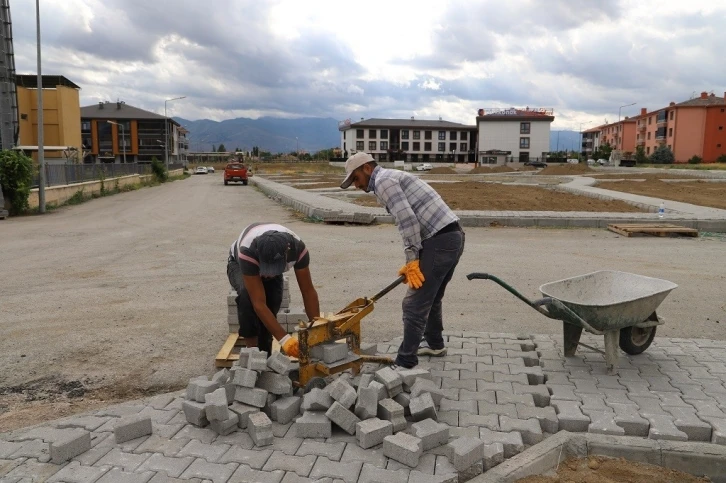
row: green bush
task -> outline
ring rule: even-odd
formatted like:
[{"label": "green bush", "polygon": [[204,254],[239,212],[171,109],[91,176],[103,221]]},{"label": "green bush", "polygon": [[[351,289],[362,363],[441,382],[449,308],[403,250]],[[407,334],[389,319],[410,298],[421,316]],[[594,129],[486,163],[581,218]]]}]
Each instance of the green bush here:
[{"label": "green bush", "polygon": [[34,171],[32,159],[18,151],[8,150],[0,151],[0,182],[4,196],[10,203],[10,214],[15,215],[28,211],[29,207],[28,200],[33,179],[33,171]]},{"label": "green bush", "polygon": [[726,163],[726,154],[721,154],[716,160],[717,163]]},{"label": "green bush", "polygon": [[700,156],[694,155],[688,160],[688,164],[700,164],[702,163],[702,159]]},{"label": "green bush", "polygon": [[661,145],[651,154],[650,158],[650,162],[654,164],[673,164],[674,160],[674,156],[671,150],[665,145]]},{"label": "green bush", "polygon": [[165,182],[168,178],[168,173],[163,163],[159,161],[156,157],[153,157],[151,164],[152,173],[153,173],[157,181],[161,183]]},{"label": "green bush", "polygon": [[635,156],[635,160],[637,164],[644,164],[648,162],[648,158],[645,152],[645,150],[643,146],[638,146],[636,149]]}]

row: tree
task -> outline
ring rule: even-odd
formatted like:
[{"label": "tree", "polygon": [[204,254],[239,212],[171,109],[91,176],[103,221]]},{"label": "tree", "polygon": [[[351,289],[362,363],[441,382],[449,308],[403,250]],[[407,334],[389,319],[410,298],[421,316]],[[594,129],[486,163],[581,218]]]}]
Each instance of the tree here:
[{"label": "tree", "polygon": [[593,152],[592,156],[594,160],[601,159],[609,159],[611,153],[613,149],[608,143],[604,143],[598,147],[598,149]]},{"label": "tree", "polygon": [[636,149],[635,156],[635,160],[637,164],[644,164],[648,162],[648,158],[645,152],[645,150],[643,146],[637,146]]},{"label": "tree", "polygon": [[217,152],[217,150],[214,144],[212,144],[212,152]]},{"label": "tree", "polygon": [[661,145],[651,154],[650,158],[650,162],[654,164],[672,164],[674,161],[674,156],[671,150],[665,145]]},{"label": "tree", "polygon": [[252,156],[254,157],[258,157],[259,155],[259,148],[258,146],[254,146],[252,149]]},{"label": "tree", "polygon": [[10,203],[9,212],[14,215],[22,213],[29,209],[29,205],[28,200],[33,179],[33,175],[34,169],[32,160],[21,152],[10,150],[0,151],[0,184],[5,197]]},{"label": "tree", "polygon": [[225,148],[224,144],[220,144],[218,148],[217,152],[226,152],[226,148]]}]

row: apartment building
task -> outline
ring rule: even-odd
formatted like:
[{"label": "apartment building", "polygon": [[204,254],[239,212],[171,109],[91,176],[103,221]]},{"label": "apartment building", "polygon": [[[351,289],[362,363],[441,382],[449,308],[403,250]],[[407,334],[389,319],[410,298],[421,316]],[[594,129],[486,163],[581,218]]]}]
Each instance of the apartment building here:
[{"label": "apartment building", "polygon": [[480,109],[476,118],[478,137],[477,160],[479,164],[498,165],[509,163],[524,163],[531,160],[543,159],[550,150],[550,125],[554,120],[553,110],[549,108],[533,108],[528,107],[521,109],[514,108],[506,109],[494,108]]},{"label": "apartment building", "polygon": [[339,123],[341,149],[345,158],[358,152],[367,152],[379,161],[405,160],[411,162],[439,161],[460,162],[475,162],[476,137],[477,131],[476,127],[442,120],[418,120],[413,117],[409,120],[401,119],[365,119],[352,123],[348,120]]},{"label": "apartment building", "polygon": [[582,145],[581,150],[582,154],[588,158],[591,157],[593,152],[599,149],[600,143],[600,126],[595,128],[589,129],[582,132]]},{"label": "apartment building", "polygon": [[[63,76],[55,75],[43,75],[41,80],[43,97],[43,115],[44,159],[51,163],[59,163],[77,159],[82,147],[81,134],[79,86]],[[16,85],[19,125],[17,145],[25,148],[37,160],[38,132],[38,79],[36,75],[16,75]]]},{"label": "apartment building", "polygon": [[114,102],[107,101],[81,108],[80,120],[83,145],[89,153],[84,160],[85,163],[150,163],[154,157],[163,163],[165,158],[165,139],[167,146],[168,160],[169,164],[185,163],[188,150],[187,131],[173,119],[129,105],[122,101]]}]

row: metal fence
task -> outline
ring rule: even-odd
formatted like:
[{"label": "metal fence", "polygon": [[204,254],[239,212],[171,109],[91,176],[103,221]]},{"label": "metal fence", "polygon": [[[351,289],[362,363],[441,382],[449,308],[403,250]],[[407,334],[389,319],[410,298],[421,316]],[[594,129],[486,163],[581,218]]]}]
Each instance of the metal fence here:
[{"label": "metal fence", "polygon": [[[138,174],[149,174],[151,171],[151,165],[142,163],[131,163],[129,164],[45,164],[45,170],[46,186],[50,186],[65,185],[97,180],[117,177]],[[36,188],[40,186],[39,172],[35,174],[32,187]]]}]

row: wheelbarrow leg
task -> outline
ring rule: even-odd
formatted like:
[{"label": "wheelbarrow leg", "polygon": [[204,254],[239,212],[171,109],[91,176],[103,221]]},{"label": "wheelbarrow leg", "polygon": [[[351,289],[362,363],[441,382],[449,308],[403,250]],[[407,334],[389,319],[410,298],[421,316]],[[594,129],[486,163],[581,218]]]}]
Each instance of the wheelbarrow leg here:
[{"label": "wheelbarrow leg", "polygon": [[566,357],[571,357],[575,355],[583,328],[569,323],[563,322],[563,332],[564,352]]},{"label": "wheelbarrow leg", "polygon": [[608,374],[614,374],[619,355],[618,352],[620,332],[618,329],[604,332],[605,351],[606,367]]}]

